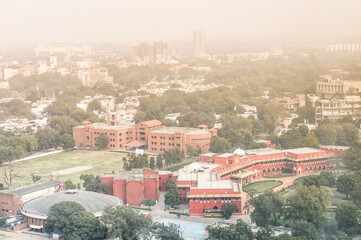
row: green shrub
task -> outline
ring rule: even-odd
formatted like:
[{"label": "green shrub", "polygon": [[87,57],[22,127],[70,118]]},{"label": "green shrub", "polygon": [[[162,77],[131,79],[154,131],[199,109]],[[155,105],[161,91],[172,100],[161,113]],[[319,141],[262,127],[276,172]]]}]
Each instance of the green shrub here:
[{"label": "green shrub", "polygon": [[136,209],[149,211],[153,211],[151,210],[153,209],[149,208],[135,207],[133,207],[131,208]]},{"label": "green shrub", "polygon": [[173,211],[168,212],[171,214],[179,215],[190,216],[190,214],[186,213],[179,212]]},{"label": "green shrub", "polygon": [[156,201],[149,199],[145,199],[142,201],[142,205],[143,204],[146,206],[154,206],[156,203]]}]

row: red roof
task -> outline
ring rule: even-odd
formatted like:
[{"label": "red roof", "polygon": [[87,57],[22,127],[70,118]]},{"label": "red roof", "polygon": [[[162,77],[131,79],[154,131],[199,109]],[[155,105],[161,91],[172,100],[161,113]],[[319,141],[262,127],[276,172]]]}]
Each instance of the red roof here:
[{"label": "red roof", "polygon": [[125,144],[125,146],[134,147],[138,147],[146,145],[146,144],[147,143],[138,141],[134,141],[132,142],[131,142],[127,144]]},{"label": "red roof", "polygon": [[162,123],[161,121],[157,120],[153,119],[155,120],[151,120],[143,122],[141,122],[149,127],[152,127],[161,125]]}]

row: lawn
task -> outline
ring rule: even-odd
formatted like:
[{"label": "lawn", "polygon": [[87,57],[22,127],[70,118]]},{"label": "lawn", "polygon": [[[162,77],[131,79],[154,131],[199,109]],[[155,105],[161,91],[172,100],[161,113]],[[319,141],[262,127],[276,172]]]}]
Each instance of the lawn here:
[{"label": "lawn", "polygon": [[280,185],[282,185],[282,182],[280,181],[271,180],[269,181],[265,181],[255,182],[250,184],[243,187],[243,191],[248,192],[257,193],[261,193],[274,188]]},{"label": "lawn", "polygon": [[[105,173],[110,173],[113,171],[117,171],[122,170],[123,165],[122,158],[128,154],[124,153],[121,153],[105,151],[98,151],[77,150],[64,152],[37,158],[17,163],[16,163],[15,167],[22,177],[14,179],[13,184],[13,188],[25,185],[32,183],[31,173],[41,176],[41,179],[50,179],[71,180],[75,183],[81,182],[79,178],[81,174],[87,174],[102,175]],[[54,172],[68,169],[78,167],[72,173],[54,176],[51,174]],[[1,175],[1,183],[3,177]],[[82,167],[85,170],[81,170]]]}]

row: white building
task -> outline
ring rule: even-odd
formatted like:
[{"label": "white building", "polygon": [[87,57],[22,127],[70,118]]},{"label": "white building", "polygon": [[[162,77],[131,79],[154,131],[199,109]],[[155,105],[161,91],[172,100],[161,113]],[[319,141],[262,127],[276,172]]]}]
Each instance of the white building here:
[{"label": "white building", "polygon": [[3,79],[7,81],[8,80],[14,76],[18,74],[19,74],[19,70],[20,69],[16,68],[5,67],[3,70]]}]

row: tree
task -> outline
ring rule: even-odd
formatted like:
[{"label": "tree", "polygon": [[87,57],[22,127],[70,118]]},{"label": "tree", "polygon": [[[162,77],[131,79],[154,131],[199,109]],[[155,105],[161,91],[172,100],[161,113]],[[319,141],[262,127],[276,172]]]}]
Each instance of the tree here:
[{"label": "tree", "polygon": [[351,202],[343,202],[337,207],[336,212],[336,214],[335,219],[336,217],[338,229],[343,231],[351,235],[358,232],[361,228],[359,227],[361,227],[358,220],[359,216],[360,216],[358,207],[354,204]]},{"label": "tree", "polygon": [[349,170],[356,171],[357,171],[361,170],[361,143],[357,143],[357,144],[352,145],[348,150],[344,158],[345,159],[344,162],[346,166]]},{"label": "tree", "polygon": [[66,180],[64,183],[64,186],[65,190],[72,189],[76,189],[76,185],[70,180]]},{"label": "tree", "polygon": [[0,217],[0,227],[2,228],[6,227],[6,226],[7,222],[6,224],[7,217]]},{"label": "tree", "polygon": [[156,203],[157,202],[151,199],[143,199],[142,201],[142,205],[143,204],[146,206],[154,206]]},{"label": "tree", "polygon": [[55,230],[61,231],[66,239],[91,239],[102,239],[105,237],[106,229],[92,214],[88,212],[79,204],[75,202],[69,202],[65,201],[54,205],[49,210],[45,226],[44,227],[44,231],[49,233]]},{"label": "tree", "polygon": [[339,176],[336,181],[337,191],[341,193],[346,194],[346,198],[347,200],[348,196],[354,188],[355,187],[356,181],[354,174],[352,172],[350,173],[345,173]]},{"label": "tree", "polygon": [[327,145],[335,145],[337,138],[337,131],[333,125],[334,124],[325,123],[327,124],[321,124],[317,127],[315,131],[316,135],[319,140],[320,144]]},{"label": "tree", "polygon": [[292,229],[292,236],[297,237],[304,236],[309,240],[318,240],[319,238],[319,234],[317,234],[318,232],[313,224],[304,220],[296,220],[294,226]]},{"label": "tree", "polygon": [[330,188],[335,186],[336,181],[335,177],[333,173],[329,171],[324,171],[319,175],[304,176],[302,179],[302,185],[307,186],[315,185],[317,187],[323,186],[330,187]]},{"label": "tree", "polygon": [[163,168],[163,159],[161,154],[160,153],[157,157],[157,159],[156,164],[158,170],[159,168],[159,170]]},{"label": "tree", "polygon": [[152,170],[153,169],[155,168],[155,162],[154,157],[151,157],[149,162],[149,166]]},{"label": "tree", "polygon": [[30,174],[32,178],[33,183],[34,182],[35,183],[41,179],[41,176],[37,175],[36,175],[33,173]]},{"label": "tree", "polygon": [[71,149],[75,147],[75,141],[72,136],[68,134],[64,134],[64,135],[58,137],[58,145],[62,147],[65,150]]},{"label": "tree", "polygon": [[181,200],[179,198],[179,194],[177,188],[177,186],[174,180],[172,179],[171,178],[167,185],[167,191],[165,195],[165,199],[164,202],[166,206],[172,206],[172,207],[180,204],[181,202]]},{"label": "tree", "polygon": [[99,147],[97,148],[99,149],[103,149],[107,147],[108,143],[108,138],[105,134],[101,133],[96,139],[95,142],[95,146]]},{"label": "tree", "polygon": [[299,122],[302,123],[306,120],[308,120],[309,123],[314,123],[315,121],[315,109],[309,106],[304,106],[299,108],[298,108],[297,112],[299,116]]},{"label": "tree", "polygon": [[232,224],[226,227],[214,225],[209,225],[205,228],[208,232],[208,236],[207,240],[227,240],[234,239],[245,240],[249,240],[254,239],[254,235],[250,226],[244,222],[240,219],[238,219],[236,224]]},{"label": "tree", "polygon": [[169,226],[159,223],[153,223],[151,230],[154,234],[156,239],[163,240],[179,240],[183,239],[180,234],[180,229],[179,225],[173,224],[175,223],[170,223]]},{"label": "tree", "polygon": [[285,209],[285,218],[294,222],[299,220],[306,221],[314,225],[317,229],[321,227],[324,221],[324,214],[328,205],[330,205],[330,196],[333,194],[329,188],[322,186],[318,188],[313,185],[308,187],[306,186],[301,186],[296,189],[295,194],[291,196],[287,199],[286,203],[289,207]]},{"label": "tree", "polygon": [[151,218],[148,218],[143,215],[136,212],[131,208],[123,206],[118,206],[114,207],[108,207],[103,210],[102,220],[105,225],[108,226],[108,238],[115,239],[115,238],[124,239],[137,239],[143,229],[149,228],[151,226],[152,222]]},{"label": "tree", "polygon": [[87,109],[88,112],[98,111],[102,111],[102,106],[98,99],[94,99],[88,104]]},{"label": "tree", "polygon": [[[282,196],[278,193],[276,193],[272,191],[268,191],[263,194],[262,194],[257,197],[253,198],[250,200],[250,204],[254,207],[254,211],[251,214],[251,220],[257,224],[257,226],[261,226],[265,227],[269,224],[277,225],[277,221],[279,216],[282,214],[283,210],[284,200]],[[273,218],[273,222],[272,220],[271,218]]]},{"label": "tree", "polygon": [[237,206],[233,203],[226,203],[222,204],[222,211],[221,209],[222,215],[226,218],[224,219],[229,219],[232,215],[237,209]]},{"label": "tree", "polygon": [[4,182],[7,186],[8,188],[12,188],[13,181],[15,178],[19,178],[22,177],[22,176],[18,170],[15,166],[14,164],[10,163],[2,168],[2,173]]},{"label": "tree", "polygon": [[55,130],[61,135],[66,134],[72,135],[73,131],[73,127],[74,127],[80,124],[72,118],[68,116],[57,116],[50,121],[49,126]]},{"label": "tree", "polygon": [[101,180],[99,176],[94,177],[94,175],[92,174],[82,174],[79,179],[84,181],[83,186],[87,191],[91,191],[101,193],[106,193],[108,185],[104,183],[101,183]]},{"label": "tree", "polygon": [[309,128],[305,125],[300,125],[298,128],[300,132],[302,137],[308,136],[307,135],[309,132]]},{"label": "tree", "polygon": [[232,146],[231,147],[231,143],[226,139],[222,137],[217,136],[213,136],[210,145],[210,151],[216,153],[224,153],[230,151]]},{"label": "tree", "polygon": [[38,144],[38,150],[46,150],[52,148],[57,147],[57,143],[56,141],[58,133],[57,131],[48,126],[43,127],[45,128],[40,129],[39,128],[35,134]]}]

